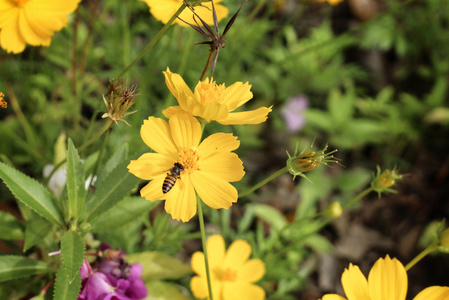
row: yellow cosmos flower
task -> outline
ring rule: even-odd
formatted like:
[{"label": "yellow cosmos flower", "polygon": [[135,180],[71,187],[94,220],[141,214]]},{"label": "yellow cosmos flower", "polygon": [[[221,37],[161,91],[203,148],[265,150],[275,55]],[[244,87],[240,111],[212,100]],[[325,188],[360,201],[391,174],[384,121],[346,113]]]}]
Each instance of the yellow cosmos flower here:
[{"label": "yellow cosmos flower", "polygon": [[8,52],[11,52],[16,54],[22,52],[27,44],[35,46],[49,46],[53,33],[60,30],[70,21],[66,15],[72,13],[77,7],[80,0],[0,0],[0,46]]},{"label": "yellow cosmos flower", "polygon": [[[158,20],[165,24],[170,20],[182,4],[184,0],[140,0],[147,4],[150,9],[150,13]],[[204,2],[200,5],[194,7],[195,13],[203,20],[209,25],[213,25],[212,6],[211,2]],[[218,22],[224,18],[228,15],[229,11],[224,5],[219,4],[223,0],[214,0],[214,4],[217,16]],[[187,8],[178,16],[183,20],[191,24],[196,25],[195,21],[193,18],[193,14],[189,8]],[[178,19],[173,22],[185,27],[190,26]],[[197,22],[202,25],[199,19],[197,17]]]},{"label": "yellow cosmos flower", "polygon": [[[408,281],[406,271],[403,265],[395,258],[392,259],[387,255],[385,259],[381,258],[375,263],[370,272],[367,280],[362,273],[358,266],[350,265],[344,272],[342,276],[342,285],[348,300],[405,300],[408,286]],[[440,300],[449,299],[449,288],[445,287],[433,286],[421,291],[413,300]],[[322,300],[344,300],[347,299],[336,294],[328,294],[323,296]]]},{"label": "yellow cosmos flower", "polygon": [[[212,235],[207,242],[207,250],[213,297],[214,300],[260,300],[265,299],[265,291],[259,286],[253,284],[261,279],[265,273],[265,264],[259,259],[249,259],[251,252],[251,247],[248,242],[241,240],[234,241],[226,252],[224,239],[219,235]],[[209,298],[206,274],[204,255],[202,252],[194,252],[191,262],[193,271],[198,275],[193,277],[190,283],[191,289],[195,297],[201,299]]]},{"label": "yellow cosmos flower", "polygon": [[[185,222],[190,220],[196,213],[197,205],[196,194],[210,207],[215,209],[228,208],[237,200],[238,194],[236,189],[228,182],[235,182],[240,180],[244,174],[242,162],[236,154],[231,152],[239,147],[240,142],[232,134],[218,133],[209,136],[200,143],[202,131],[199,121],[190,115],[184,114],[171,117],[168,123],[163,119],[152,117],[145,121],[141,129],[142,140],[157,153],[146,153],[136,160],[131,161],[128,167],[129,171],[136,176],[145,180],[151,180],[140,192],[142,197],[148,200],[165,200],[165,210],[175,219]],[[183,167],[178,180],[176,176],[170,176],[172,188],[164,194],[162,188],[168,173],[174,166],[176,162]]]},{"label": "yellow cosmos flower", "polygon": [[217,85],[215,81],[211,81],[207,79],[198,83],[193,93],[179,74],[173,73],[168,69],[164,72],[167,87],[177,100],[179,105],[170,107],[163,111],[164,115],[169,118],[183,111],[199,117],[209,122],[214,120],[224,125],[249,124],[258,124],[264,122],[267,118],[268,113],[271,111],[271,107],[261,107],[255,110],[230,113],[247,102],[254,96],[250,90],[251,86],[247,83],[237,82],[226,88],[224,84]]}]

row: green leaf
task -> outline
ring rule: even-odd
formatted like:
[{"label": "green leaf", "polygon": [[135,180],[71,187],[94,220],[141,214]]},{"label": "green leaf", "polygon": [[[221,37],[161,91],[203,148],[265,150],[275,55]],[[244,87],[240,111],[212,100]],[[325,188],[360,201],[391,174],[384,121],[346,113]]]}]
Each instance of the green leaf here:
[{"label": "green leaf", "polygon": [[152,280],[171,279],[178,279],[183,277],[191,272],[191,268],[187,265],[180,261],[172,257],[160,252],[144,252],[140,253],[132,254],[126,256],[126,260],[130,263],[140,263],[143,267],[143,273],[141,277],[144,282]]},{"label": "green leaf", "polygon": [[63,263],[60,267],[56,275],[55,287],[54,292],[54,298],[52,299],[59,300],[76,300],[79,294],[81,287],[81,278],[78,270],[78,275],[74,277],[74,280],[69,280],[69,276]]},{"label": "green leaf", "polygon": [[1,162],[0,163],[0,176],[11,191],[16,197],[19,200],[34,210],[43,217],[64,229],[64,219],[60,210],[56,204],[52,195],[48,190],[37,181],[9,166]]},{"label": "green leaf", "polygon": [[9,280],[28,276],[33,275],[45,273],[49,270],[48,266],[43,262],[38,261],[27,257],[15,256],[8,255],[6,256],[0,256],[0,282]]},{"label": "green leaf", "polygon": [[43,240],[51,231],[52,224],[47,221],[43,219],[35,219],[27,224],[27,227],[25,233],[25,242],[23,252],[27,251],[27,250]]},{"label": "green leaf", "polygon": [[267,222],[275,229],[279,231],[287,225],[287,221],[285,217],[276,209],[268,205],[262,204],[253,204],[249,206],[254,212],[255,216],[256,216],[262,219]]},{"label": "green leaf", "polygon": [[182,292],[177,284],[160,281],[150,281],[145,283],[146,288],[149,292],[147,297],[142,300],[191,300],[191,298],[182,293]]},{"label": "green leaf", "polygon": [[68,197],[70,210],[74,220],[77,220],[81,213],[85,202],[86,197],[85,180],[83,165],[76,149],[71,139],[69,137],[68,143],[67,166],[67,183]]},{"label": "green leaf", "polygon": [[97,177],[97,182],[101,182],[104,178],[108,176],[119,163],[120,162],[125,161],[128,156],[128,144],[122,144],[113,154],[107,161],[104,165],[100,170]]},{"label": "green leaf", "polygon": [[160,203],[148,201],[140,197],[127,197],[112,208],[91,222],[91,226],[93,227],[92,231],[98,232],[111,230],[117,227],[120,227],[134,220],[147,213]]},{"label": "green leaf", "polygon": [[6,229],[8,230],[0,230],[0,239],[10,240],[17,239],[23,239],[24,237],[23,224],[12,215],[8,213],[1,211],[0,212],[0,228]]},{"label": "green leaf", "polygon": [[65,233],[61,241],[61,247],[62,265],[65,269],[65,272],[71,284],[74,279],[76,279],[77,274],[79,278],[80,270],[84,257],[85,249],[85,245],[83,240],[79,233],[75,231],[70,230]]},{"label": "green leaf", "polygon": [[126,167],[130,162],[126,160],[121,163],[101,182],[99,184],[94,195],[86,202],[83,215],[83,220],[90,222],[100,215],[105,212],[116,204],[131,192],[140,179],[129,173]]}]

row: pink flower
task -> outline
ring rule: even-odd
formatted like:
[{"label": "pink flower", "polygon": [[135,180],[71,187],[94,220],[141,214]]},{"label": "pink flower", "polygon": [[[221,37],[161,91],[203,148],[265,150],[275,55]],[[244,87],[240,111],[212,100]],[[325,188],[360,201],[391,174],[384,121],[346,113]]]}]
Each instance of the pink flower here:
[{"label": "pink flower", "polygon": [[282,107],[281,112],[282,117],[283,117],[286,124],[287,128],[291,133],[295,133],[299,132],[305,123],[305,119],[303,115],[304,110],[308,109],[308,99],[303,95],[299,95],[288,99],[286,104]]}]

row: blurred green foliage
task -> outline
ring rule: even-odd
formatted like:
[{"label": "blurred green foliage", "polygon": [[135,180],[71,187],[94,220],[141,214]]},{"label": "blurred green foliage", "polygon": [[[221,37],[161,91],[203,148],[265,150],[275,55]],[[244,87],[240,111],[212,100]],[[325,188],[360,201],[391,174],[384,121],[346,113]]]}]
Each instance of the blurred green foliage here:
[{"label": "blurred green foliage", "polygon": [[[330,147],[339,149],[346,169],[316,169],[309,174],[311,182],[303,180],[290,191],[297,201],[291,219],[281,208],[259,201],[267,190],[240,199],[234,210],[205,210],[210,224],[208,232],[221,232],[228,242],[243,238],[251,243],[254,257],[262,258],[268,270],[262,284],[271,299],[295,299],[316,267],[314,253],[330,252],[333,246],[319,233],[325,224],[317,215],[333,200],[344,205],[369,183],[369,175],[376,165],[410,167],[419,152],[434,146],[446,150],[449,119],[448,96],[449,61],[449,5],[447,0],[403,1],[385,0],[376,18],[363,22],[352,16],[348,2],[332,7],[324,3],[296,1],[277,1],[285,7],[273,5],[275,1],[248,2],[226,36],[228,43],[220,54],[214,78],[218,83],[251,82],[254,99],[246,104],[246,109],[274,105],[268,122],[258,126],[235,126],[227,128],[212,123],[206,130],[234,131],[242,142],[238,154],[244,160],[247,176],[236,185],[241,192],[284,165],[287,151],[299,141],[304,145],[329,143]],[[138,1],[104,1],[97,7],[88,1],[79,7],[80,21],[75,29],[73,23],[53,37],[49,48],[28,47],[24,53],[15,56],[1,53],[3,77],[0,88],[9,104],[8,109],[0,109],[0,160],[45,184],[43,170],[46,165],[55,165],[57,138],[64,133],[79,148],[107,122],[100,117],[105,111],[102,95],[106,93],[109,80],[116,77],[139,53],[163,26],[151,16],[146,5]],[[193,89],[205,64],[209,49],[196,43],[204,41],[192,29],[172,26],[161,39],[125,77],[129,84],[137,84],[139,89],[134,108],[138,112],[125,118],[130,126],[123,123],[114,126],[103,154],[99,155],[100,139],[79,154],[84,166],[84,174],[91,174],[100,156],[97,184],[120,178],[116,175],[108,177],[119,163],[124,164],[147,149],[140,137],[139,128],[148,116],[162,117],[161,110],[176,103],[164,82],[163,72],[167,67],[183,76],[187,84]],[[145,202],[137,195],[103,200],[107,207],[110,200],[115,204],[101,212],[88,225],[96,238],[130,254],[154,251],[185,258],[185,244],[200,237],[194,221],[187,224],[173,222],[156,203]],[[56,250],[62,232],[24,205],[19,204],[20,220],[5,212],[0,212],[0,226],[9,230],[0,230],[0,236],[11,254],[37,255]],[[310,106],[304,113],[306,124],[299,133],[289,133],[280,112],[288,99],[301,94],[306,95]],[[169,291],[159,299],[184,299],[188,286],[186,266],[181,264],[179,277],[162,276],[146,283],[154,289]],[[29,280],[22,292],[14,292],[22,282],[14,281],[0,288],[0,298],[17,299],[28,293],[37,294],[42,287],[42,278]],[[1,182],[0,200],[11,205],[14,196]],[[237,11],[241,1],[225,0],[231,12]],[[23,116],[10,104],[13,90]],[[55,270],[60,261],[41,257]],[[130,185],[124,193],[138,194],[138,188]],[[67,195],[63,194],[57,201],[62,208]],[[368,148],[376,159],[363,156]],[[24,247],[13,241],[25,239]],[[50,280],[54,274],[47,273],[44,280]],[[160,281],[168,279],[177,283]],[[104,189],[114,188],[105,184]]]}]

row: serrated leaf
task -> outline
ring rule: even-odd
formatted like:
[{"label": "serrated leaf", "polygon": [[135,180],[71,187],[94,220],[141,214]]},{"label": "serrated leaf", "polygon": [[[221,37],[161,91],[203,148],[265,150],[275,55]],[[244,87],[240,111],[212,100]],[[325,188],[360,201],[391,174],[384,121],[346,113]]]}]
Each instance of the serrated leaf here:
[{"label": "serrated leaf", "polygon": [[92,231],[97,232],[105,231],[120,227],[130,222],[135,220],[144,214],[150,211],[160,203],[148,201],[140,197],[127,197],[116,205],[112,208],[100,216],[90,223],[93,228]]},{"label": "serrated leaf", "polygon": [[180,288],[176,284],[160,281],[150,281],[145,283],[146,288],[149,292],[147,297],[141,300],[190,300],[192,299],[181,292]]},{"label": "serrated leaf", "polygon": [[61,241],[61,253],[63,264],[62,262],[62,267],[65,268],[65,272],[68,278],[70,284],[78,276],[79,278],[80,270],[84,257],[85,249],[85,245],[83,240],[79,233],[75,231],[70,230],[65,233]]},{"label": "serrated leaf", "polygon": [[129,163],[129,161],[125,160],[118,165],[98,186],[94,195],[86,202],[82,219],[88,222],[92,221],[97,217],[112,207],[128,195],[138,182],[140,180],[130,173],[128,171],[126,167]]},{"label": "serrated leaf", "polygon": [[48,190],[37,181],[33,179],[13,168],[1,162],[0,163],[0,176],[16,198],[34,210],[43,217],[53,223],[64,229],[64,219],[60,210],[56,204],[52,195]]},{"label": "serrated leaf", "polygon": [[86,196],[85,181],[84,170],[83,165],[77,151],[70,137],[68,141],[67,166],[67,183],[68,197],[70,210],[72,214],[74,220],[77,220],[81,213],[85,202]]},{"label": "serrated leaf", "polygon": [[124,144],[120,146],[107,161],[104,165],[100,170],[97,177],[97,182],[100,182],[109,175],[118,164],[120,162],[124,161],[128,156],[128,144]]},{"label": "serrated leaf", "polygon": [[191,272],[191,268],[187,265],[180,261],[170,256],[160,252],[144,252],[140,253],[132,254],[126,256],[126,260],[130,263],[140,263],[143,267],[143,273],[141,277],[144,282],[152,280],[171,279],[178,279],[183,277]]},{"label": "serrated leaf", "polygon": [[3,230],[0,230],[0,239],[10,240],[17,239],[23,239],[24,235],[23,224],[12,215],[8,213],[1,211],[0,212],[0,228],[3,228]]},{"label": "serrated leaf", "polygon": [[32,259],[26,257],[7,255],[5,256],[0,256],[0,282],[32,275],[41,274],[46,272],[49,270],[48,265],[43,262]]},{"label": "serrated leaf", "polygon": [[27,224],[27,227],[25,233],[25,242],[23,252],[27,251],[27,250],[43,240],[44,239],[46,235],[50,233],[50,230],[53,225],[47,221],[43,219],[36,219]]},{"label": "serrated leaf", "polygon": [[80,292],[81,286],[81,278],[79,273],[75,276],[74,280],[70,281],[63,262],[56,275],[55,287],[54,292],[54,298],[52,299],[59,300],[76,300]]}]

